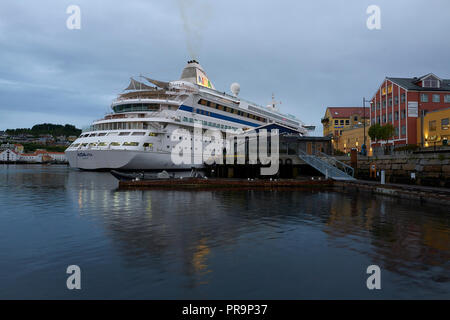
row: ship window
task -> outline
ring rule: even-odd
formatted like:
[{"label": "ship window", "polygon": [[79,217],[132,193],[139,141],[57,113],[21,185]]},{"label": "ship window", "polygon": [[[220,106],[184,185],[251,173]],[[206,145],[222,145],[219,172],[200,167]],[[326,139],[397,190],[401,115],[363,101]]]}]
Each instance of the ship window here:
[{"label": "ship window", "polygon": [[89,137],[93,137],[97,135],[96,133],[92,133],[94,134],[90,134]]},{"label": "ship window", "polygon": [[72,147],[75,148],[79,146],[81,144],[77,143],[75,144],[73,144]]},{"label": "ship window", "polygon": [[120,143],[116,142],[112,142],[111,141],[110,146],[120,146]]},{"label": "ship window", "polygon": [[157,134],[153,132],[151,132],[150,131],[149,136],[157,136]]},{"label": "ship window", "polygon": [[126,112],[147,111],[159,111],[160,109],[160,105],[158,104],[144,104],[140,103],[142,104],[131,104],[117,105],[113,107],[114,112],[119,113]]},{"label": "ship window", "polygon": [[89,143],[89,147],[92,147],[98,145],[95,143]]},{"label": "ship window", "polygon": [[110,132],[107,134],[108,136],[117,135],[118,132]]},{"label": "ship window", "polygon": [[118,134],[120,135],[118,136],[126,136],[130,134],[130,132],[122,132]]},{"label": "ship window", "polygon": [[86,147],[87,145],[87,143],[83,143],[82,146],[82,147]]},{"label": "ship window", "polygon": [[137,142],[125,142],[124,141],[123,146],[137,146],[140,144]]},{"label": "ship window", "polygon": [[105,133],[99,133],[98,136],[105,136],[107,134]]},{"label": "ship window", "polygon": [[99,145],[97,146],[102,147],[107,145],[106,142],[101,142],[97,144]]},{"label": "ship window", "polygon": [[132,135],[135,136],[144,136],[145,134],[145,132],[133,132]]},{"label": "ship window", "polygon": [[153,146],[153,144],[151,143],[145,143],[144,142],[143,147],[148,148],[146,147],[152,148]]}]

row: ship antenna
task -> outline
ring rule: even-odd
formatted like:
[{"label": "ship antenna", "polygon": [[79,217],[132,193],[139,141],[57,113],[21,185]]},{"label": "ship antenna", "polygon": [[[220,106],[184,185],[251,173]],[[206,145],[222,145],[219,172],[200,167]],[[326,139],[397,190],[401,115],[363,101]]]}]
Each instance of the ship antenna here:
[{"label": "ship antenna", "polygon": [[272,98],[271,105],[274,110],[278,110],[277,109],[276,105],[279,104],[283,103],[281,101],[277,101],[275,100],[275,96],[273,92],[272,94]]}]

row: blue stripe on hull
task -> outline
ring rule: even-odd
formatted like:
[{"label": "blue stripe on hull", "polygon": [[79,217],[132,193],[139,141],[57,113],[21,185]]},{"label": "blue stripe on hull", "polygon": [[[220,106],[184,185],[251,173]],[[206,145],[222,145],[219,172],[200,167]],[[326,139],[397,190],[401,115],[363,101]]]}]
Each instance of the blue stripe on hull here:
[{"label": "blue stripe on hull", "polygon": [[[253,123],[243,120],[234,118],[220,114],[208,111],[211,117],[219,119],[228,121],[242,124],[254,127],[258,127],[262,125]],[[193,107],[188,106],[184,105],[181,105],[178,110],[186,111],[189,112],[193,112]]]}]

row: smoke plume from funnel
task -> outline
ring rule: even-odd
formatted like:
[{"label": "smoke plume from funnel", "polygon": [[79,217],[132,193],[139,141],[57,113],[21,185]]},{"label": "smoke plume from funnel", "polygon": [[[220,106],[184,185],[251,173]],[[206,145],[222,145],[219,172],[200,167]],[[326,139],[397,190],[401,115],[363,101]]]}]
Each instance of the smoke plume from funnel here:
[{"label": "smoke plume from funnel", "polygon": [[187,49],[191,58],[197,60],[200,47],[201,48],[203,31],[207,28],[207,21],[209,20],[211,8],[208,0],[178,0],[178,4],[183,27],[185,33]]}]

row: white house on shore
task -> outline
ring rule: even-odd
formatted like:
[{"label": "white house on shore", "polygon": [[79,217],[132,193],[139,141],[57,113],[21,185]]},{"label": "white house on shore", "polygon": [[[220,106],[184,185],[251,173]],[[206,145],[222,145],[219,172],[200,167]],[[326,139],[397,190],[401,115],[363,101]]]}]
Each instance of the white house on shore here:
[{"label": "white house on shore", "polygon": [[39,149],[31,153],[19,153],[15,151],[10,149],[5,150],[0,152],[0,162],[7,163],[13,163],[17,162],[28,163],[38,163],[55,162],[66,163],[67,159],[64,152],[51,152],[44,150]]},{"label": "white house on shore", "polygon": [[16,162],[20,161],[20,155],[14,151],[10,149],[7,149],[0,152],[0,162]]}]

